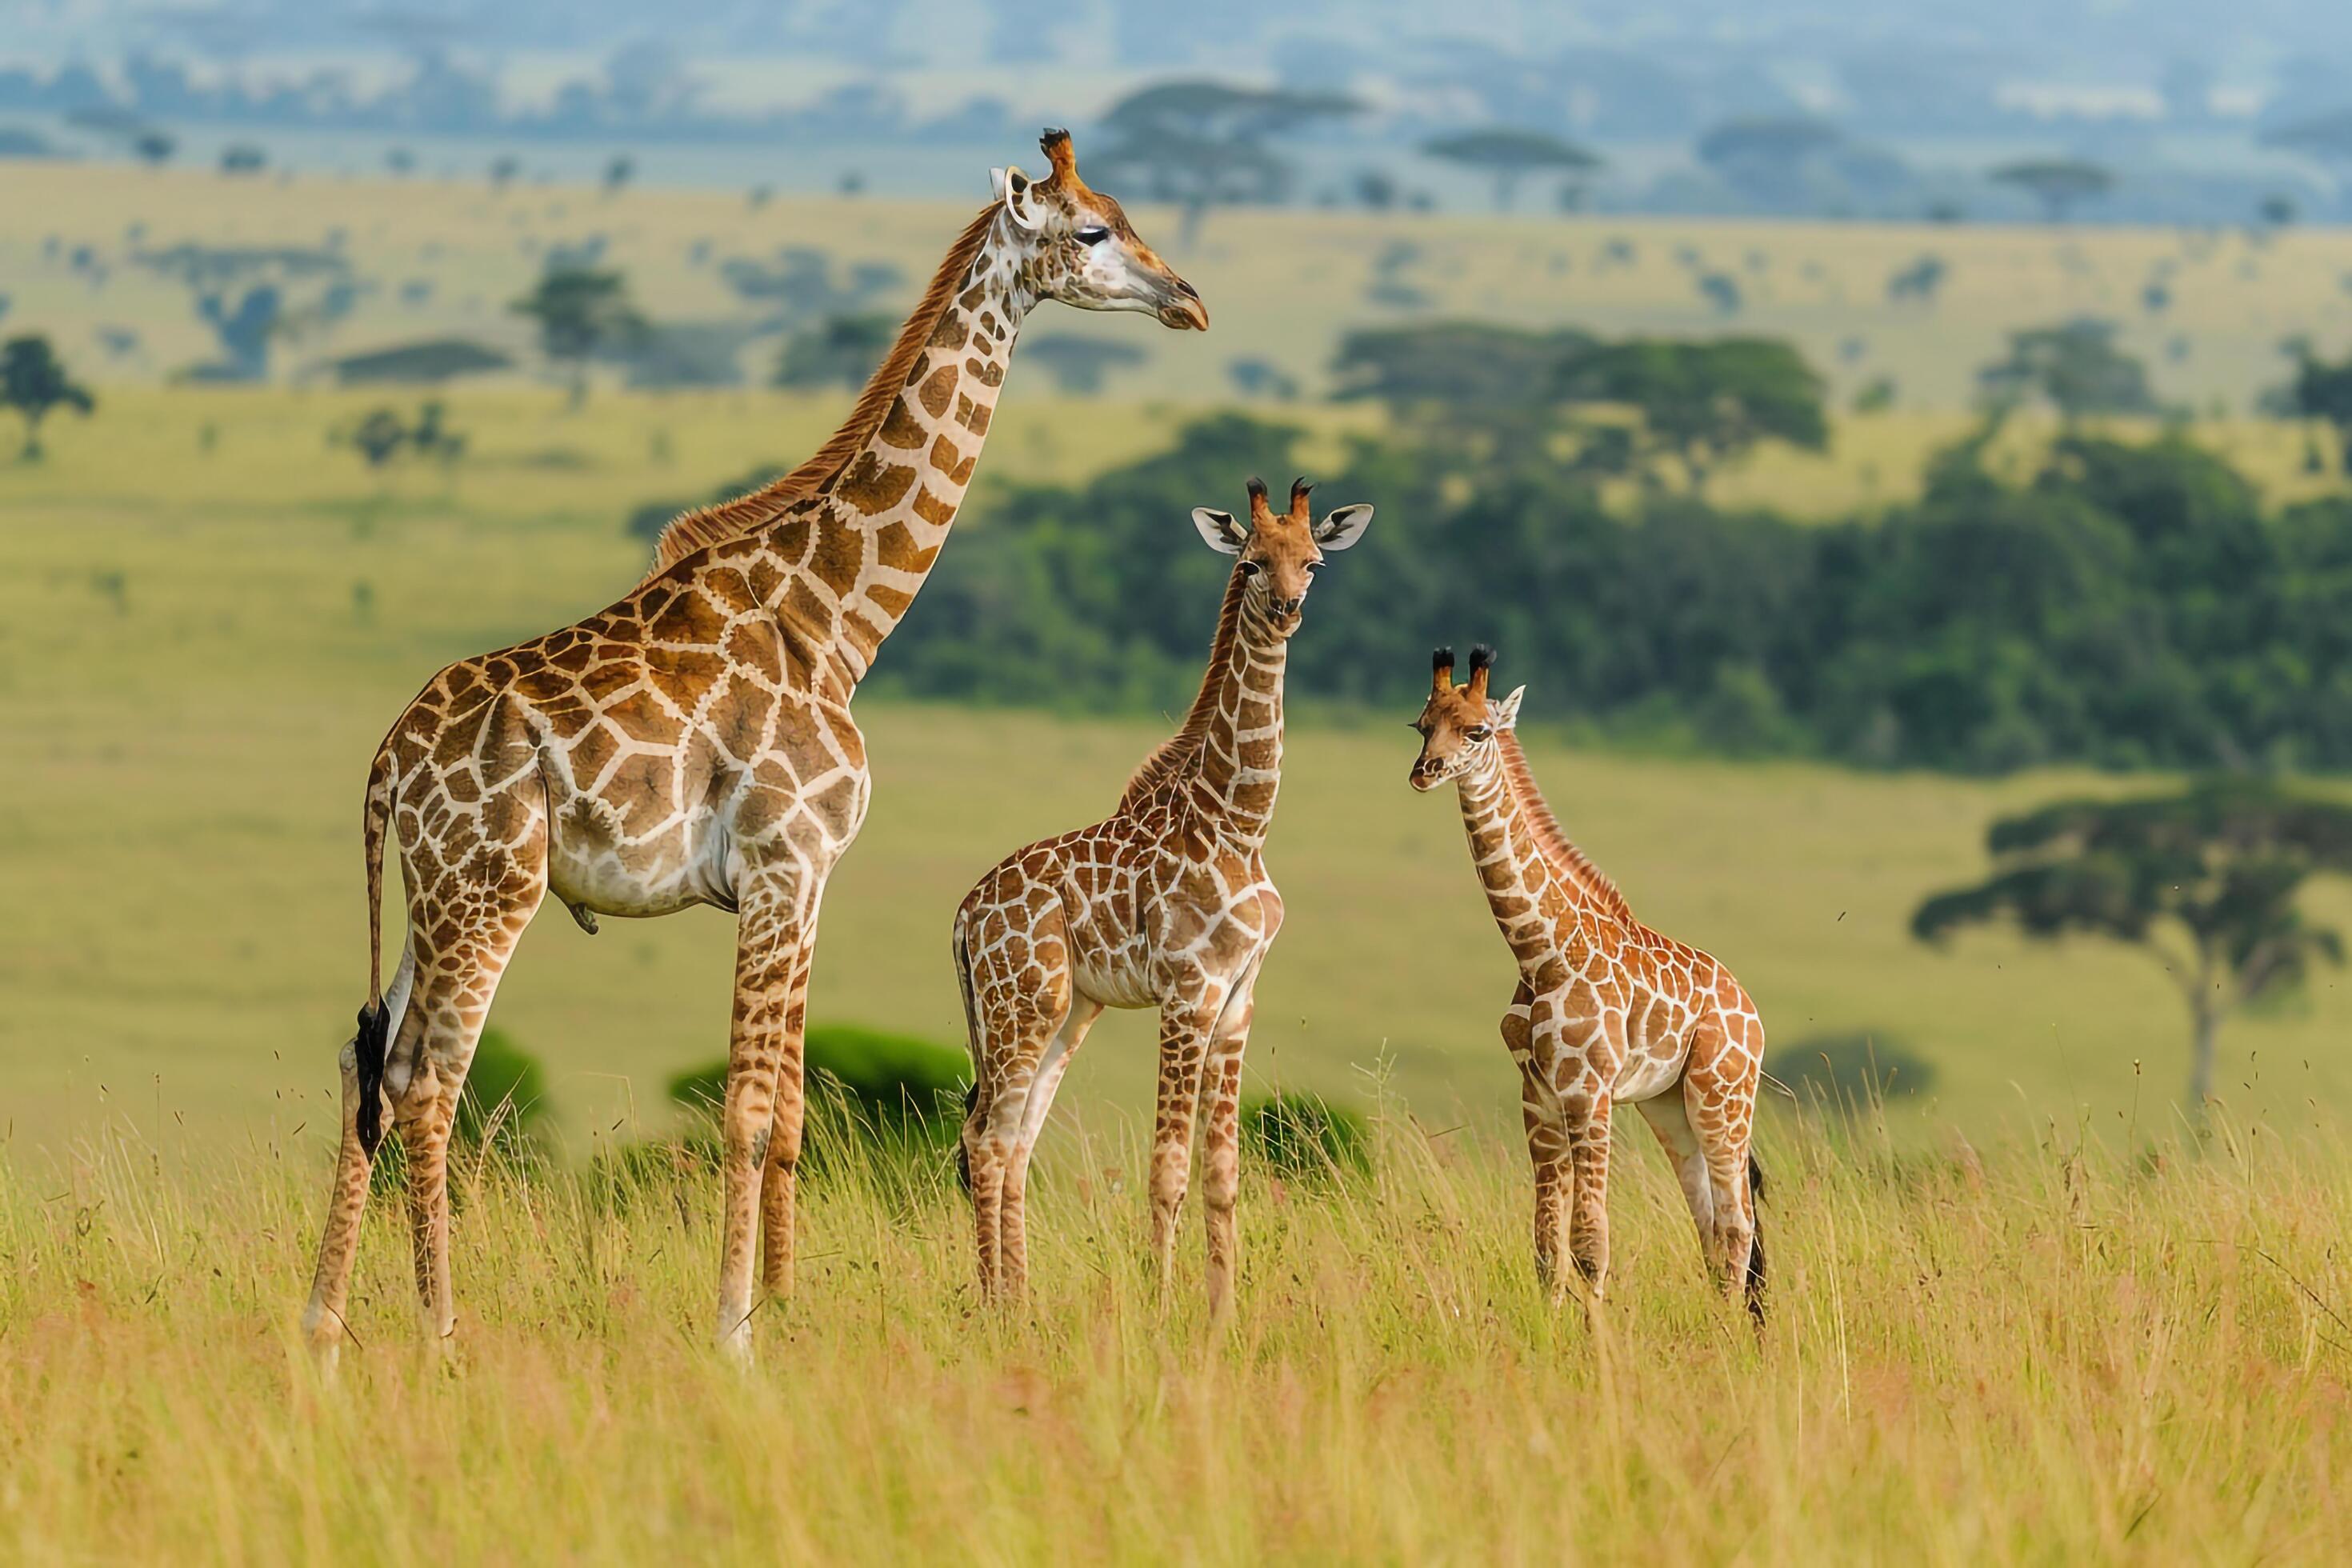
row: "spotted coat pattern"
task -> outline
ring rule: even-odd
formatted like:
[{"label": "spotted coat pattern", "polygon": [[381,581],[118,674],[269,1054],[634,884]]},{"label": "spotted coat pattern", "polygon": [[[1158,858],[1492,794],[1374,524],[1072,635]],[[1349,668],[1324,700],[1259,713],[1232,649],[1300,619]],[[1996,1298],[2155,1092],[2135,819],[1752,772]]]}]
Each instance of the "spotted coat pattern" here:
[{"label": "spotted coat pattern", "polygon": [[387,1109],[405,1144],[417,1289],[426,1335],[446,1342],[456,1325],[448,1266],[446,1150],[457,1098],[500,976],[541,901],[551,892],[591,933],[599,915],[647,918],[707,904],[738,914],[737,961],[722,1134],[725,1200],[716,1329],[723,1346],[748,1355],[755,1223],[767,1289],[790,1289],[795,1178],[803,1130],[802,1042],[819,906],[830,873],[865,819],[870,789],[865,744],[848,706],[856,688],[936,561],[973,474],[1023,319],[1040,300],[1150,311],[1173,326],[1206,326],[1197,296],[1134,237],[1114,204],[1079,184],[1066,133],[1048,133],[1053,181],[1000,173],[998,196],[957,242],[848,424],[811,462],[770,489],[673,523],[649,577],[619,601],[571,626],[442,669],[408,706],[379,748],[369,774],[363,815],[372,939],[376,942],[383,834],[395,832],[406,895],[409,932],[390,992],[372,974],[369,1004],[385,1021],[380,1095],[358,1040],[343,1053],[343,1137],[305,1329],[328,1354],[338,1345],[376,1129]]},{"label": "spotted coat pattern", "polygon": [[1221,511],[1194,514],[1213,545],[1239,551],[1199,700],[1181,731],[1140,767],[1114,814],[1097,824],[1023,847],[992,868],[965,898],[954,920],[953,950],[965,1000],[976,1081],[961,1139],[964,1165],[974,1200],[979,1273],[984,1294],[1015,1298],[1026,1288],[1025,1184],[1032,1153],[1061,1079],[1104,1008],[1157,1008],[1160,1017],[1158,1088],[1150,1175],[1153,1245],[1164,1287],[1169,1280],[1197,1121],[1202,1121],[1210,1308],[1220,1316],[1230,1309],[1237,1261],[1238,1111],[1242,1069],[1258,973],[1283,921],[1283,902],[1262,857],[1281,777],[1284,669],[1311,573],[1326,551],[1353,543],[1371,509],[1349,506],[1312,523],[1302,482],[1286,514],[1272,512],[1255,479],[1248,532]]},{"label": "spotted coat pattern", "polygon": [[1559,1265],[1562,1241],[1592,1299],[1603,1296],[1609,1262],[1607,1187],[1612,1106],[1636,1104],[1673,1162],[1713,1273],[1760,1316],[1762,1279],[1749,1148],[1766,1038],[1757,1007],[1728,969],[1707,953],[1660,934],[1636,919],[1615,886],[1567,839],[1544,802],[1513,731],[1521,692],[1490,702],[1486,691],[1491,655],[1474,652],[1470,682],[1453,686],[1450,652],[1440,650],[1431,696],[1416,726],[1425,737],[1410,781],[1423,791],[1454,780],[1475,869],[1521,977],[1500,1032],[1521,1077],[1523,1120],[1535,1176],[1535,1254],[1538,1274],[1558,1296],[1569,1282]]}]

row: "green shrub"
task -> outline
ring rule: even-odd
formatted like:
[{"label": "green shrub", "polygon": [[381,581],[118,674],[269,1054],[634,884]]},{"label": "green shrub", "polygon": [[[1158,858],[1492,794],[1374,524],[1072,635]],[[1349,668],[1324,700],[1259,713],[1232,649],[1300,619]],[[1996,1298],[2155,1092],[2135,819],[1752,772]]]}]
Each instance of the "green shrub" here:
[{"label": "green shrub", "polygon": [[[457,1107],[452,1141],[457,1152],[488,1153],[504,1161],[530,1164],[541,1163],[548,1152],[542,1138],[553,1111],[541,1063],[503,1031],[490,1026],[481,1035]],[[371,1172],[372,1186],[379,1192],[404,1181],[405,1143],[387,1118],[386,1135],[376,1154]]]},{"label": "green shrub", "polygon": [[1893,1098],[1927,1093],[1937,1081],[1937,1070],[1934,1062],[1881,1031],[1861,1031],[1805,1037],[1769,1054],[1765,1070],[1794,1089],[1801,1104],[1869,1105]]},{"label": "green shrub", "polygon": [[[847,1024],[811,1027],[805,1037],[804,1068],[811,1098],[835,1097],[877,1131],[923,1132],[932,1142],[952,1141],[959,1124],[969,1075],[965,1053],[918,1038]],[[670,1099],[680,1105],[714,1113],[723,1103],[726,1066],[724,1060],[677,1075],[669,1085]]]},{"label": "green shrub", "polygon": [[1293,1177],[1349,1176],[1368,1173],[1372,1159],[1368,1124],[1362,1114],[1304,1091],[1286,1091],[1244,1103],[1241,1112],[1242,1142],[1253,1156],[1276,1173]]}]

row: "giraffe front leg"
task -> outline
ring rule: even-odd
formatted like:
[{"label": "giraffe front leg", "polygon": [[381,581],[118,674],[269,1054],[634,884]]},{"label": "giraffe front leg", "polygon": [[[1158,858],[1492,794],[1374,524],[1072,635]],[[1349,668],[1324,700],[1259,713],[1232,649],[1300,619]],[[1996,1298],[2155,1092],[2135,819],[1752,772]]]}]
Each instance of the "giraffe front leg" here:
[{"label": "giraffe front leg", "polygon": [[1261,958],[1255,960],[1223,1008],[1200,1092],[1206,1110],[1203,1163],[1208,1305],[1213,1321],[1223,1323],[1231,1314],[1239,1264],[1236,1213],[1239,1184],[1238,1111],[1244,1054],[1254,1011],[1254,987]]},{"label": "giraffe front leg", "polygon": [[1604,1089],[1588,1097],[1570,1098],[1563,1106],[1566,1141],[1573,1189],[1570,1200],[1570,1252],[1589,1303],[1604,1300],[1609,1261],[1609,1227],[1607,1195],[1612,1099]]},{"label": "giraffe front leg", "polygon": [[1532,1017],[1533,991],[1522,981],[1511,1006],[1500,1021],[1500,1033],[1521,1077],[1523,1123],[1534,1178],[1533,1241],[1537,1279],[1555,1307],[1563,1300],[1567,1282],[1561,1268],[1561,1254],[1567,1222],[1567,1200],[1571,1184],[1565,1129],[1535,1061]]},{"label": "giraffe front leg", "polygon": [[1161,1014],[1158,1089],[1150,1180],[1152,1212],[1152,1245],[1163,1301],[1171,1287],[1181,1208],[1188,1187],[1194,1121],[1215,1009],[1192,1000],[1164,1003]]},{"label": "giraffe front leg", "polygon": [[764,1163],[761,1200],[761,1279],[762,1289],[772,1298],[787,1297],[793,1289],[797,1164],[803,1151],[805,1113],[804,1051],[808,993],[814,956],[815,924],[813,912],[805,937],[793,959],[791,987],[777,1058],[774,1107]]},{"label": "giraffe front leg", "polygon": [[793,969],[803,942],[802,906],[789,872],[780,868],[757,879],[739,898],[738,952],[728,1073],[721,1116],[723,1199],[720,1271],[715,1333],[721,1348],[740,1362],[751,1360],[754,1233],[776,1113],[776,1089],[793,987]]}]

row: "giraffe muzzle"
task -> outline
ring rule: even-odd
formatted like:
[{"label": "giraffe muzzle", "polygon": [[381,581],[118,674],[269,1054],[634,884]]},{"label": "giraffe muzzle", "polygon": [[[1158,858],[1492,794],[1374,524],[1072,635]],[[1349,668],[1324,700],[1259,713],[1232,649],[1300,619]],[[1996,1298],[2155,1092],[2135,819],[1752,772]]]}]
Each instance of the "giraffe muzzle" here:
[{"label": "giraffe muzzle", "polygon": [[1172,278],[1171,293],[1162,301],[1156,314],[1163,325],[1178,330],[1208,331],[1209,317],[1205,305],[1196,289],[1188,282],[1180,278]]}]

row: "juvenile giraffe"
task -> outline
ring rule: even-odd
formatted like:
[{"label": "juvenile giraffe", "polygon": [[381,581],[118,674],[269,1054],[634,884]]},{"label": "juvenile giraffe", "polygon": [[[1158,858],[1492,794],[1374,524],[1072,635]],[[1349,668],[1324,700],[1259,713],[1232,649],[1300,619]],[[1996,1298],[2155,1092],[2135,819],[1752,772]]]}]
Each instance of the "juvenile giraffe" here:
[{"label": "juvenile giraffe", "polygon": [[1603,1295],[1609,1259],[1606,1199],[1612,1104],[1636,1103],[1673,1162],[1713,1273],[1762,1322],[1766,1264],[1754,1206],[1763,1177],[1749,1151],[1765,1030],[1753,1002],[1722,963],[1639,922],[1614,884],[1568,839],[1540,795],[1514,731],[1524,687],[1496,701],[1488,694],[1492,650],[1474,648],[1468,684],[1454,686],[1452,650],[1435,650],[1432,690],[1414,727],[1423,739],[1409,781],[1423,793],[1454,779],[1473,858],[1496,922],[1517,963],[1521,980],[1500,1030],[1522,1077],[1523,1118],[1535,1176],[1535,1250],[1538,1273],[1559,1300],[1567,1282],[1559,1263],[1561,1236],[1592,1300]]},{"label": "juvenile giraffe", "polygon": [[[739,914],[732,1024],[722,1117],[725,1200],[716,1326],[722,1346],[748,1357],[754,1223],[762,1227],[762,1282],[772,1293],[790,1289],[794,1181],[803,1132],[802,1037],[820,900],[829,873],[862,823],[870,792],[864,743],[848,709],[852,695],[935,562],[971,479],[1021,323],[1038,301],[1150,313],[1170,328],[1205,330],[1202,300],[1138,237],[1117,202],[1081,183],[1066,132],[1046,132],[1047,180],[996,170],[993,196],[957,239],[845,426],[810,459],[764,489],[671,522],[646,578],[611,607],[562,630],[444,668],[402,714],[373,758],[363,817],[372,952],[369,1000],[342,1059],[343,1132],[305,1330],[329,1357],[339,1345],[362,1209],[386,1106],[405,1140],[415,1272],[425,1333],[442,1342],[455,1331],[448,1265],[446,1152],[458,1094],[500,975],[530,918],[551,890],[592,933],[597,914],[647,917],[705,903]],[[382,854],[386,826],[396,828],[408,903],[409,936],[389,994],[380,981]]]},{"label": "juvenile giraffe", "polygon": [[1306,482],[1295,482],[1286,512],[1272,511],[1262,481],[1251,479],[1248,529],[1223,511],[1196,509],[1193,522],[1212,548],[1239,557],[1229,579],[1203,682],[1183,725],[1137,770],[1107,820],[1016,851],[985,875],[959,907],[952,935],[976,1076],[961,1140],[961,1160],[975,1205],[980,1280],[985,1295],[1017,1299],[1026,1288],[1024,1187],[1032,1152],[1069,1061],[1105,1006],[1160,1010],[1158,1101],[1150,1175],[1153,1240],[1163,1289],[1169,1283],[1197,1114],[1206,1108],[1204,1166],[1209,1300],[1214,1315],[1230,1310],[1234,1277],[1239,1085],[1257,976],[1284,910],[1261,854],[1280,781],[1284,666],[1313,574],[1327,553],[1352,546],[1371,519],[1370,506],[1347,505],[1312,521]]}]

